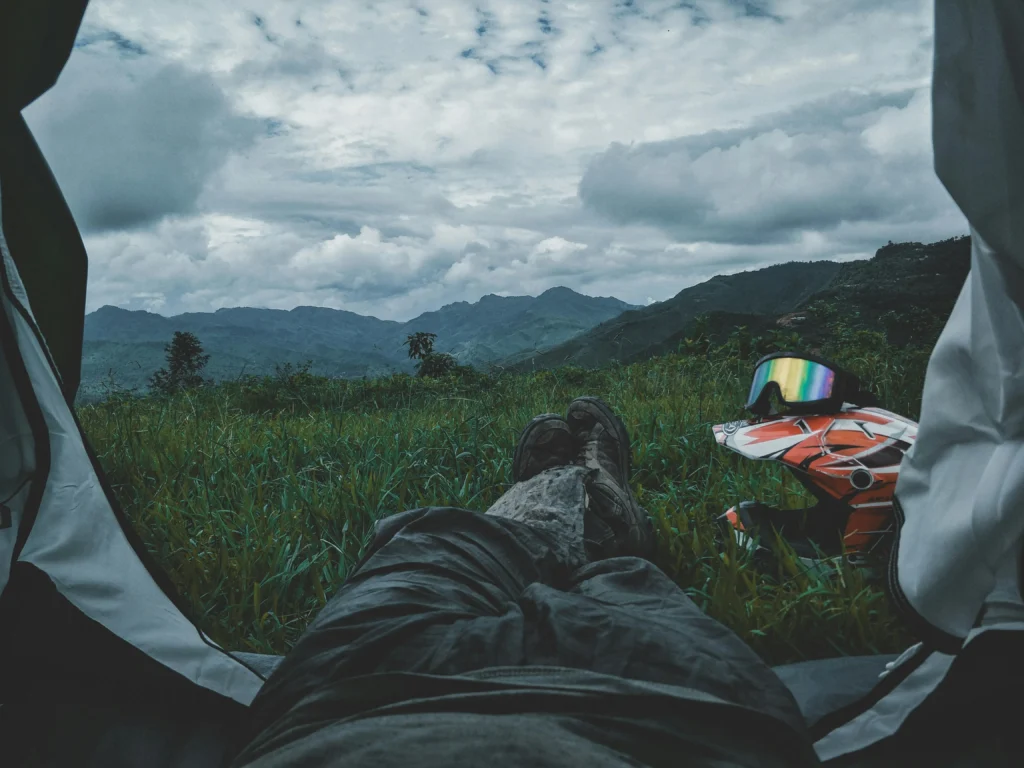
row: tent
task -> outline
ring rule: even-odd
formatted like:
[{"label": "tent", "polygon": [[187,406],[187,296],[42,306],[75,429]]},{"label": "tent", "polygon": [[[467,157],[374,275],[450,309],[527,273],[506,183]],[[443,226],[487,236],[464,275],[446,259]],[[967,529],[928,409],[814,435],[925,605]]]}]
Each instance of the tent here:
[{"label": "tent", "polygon": [[[0,649],[0,760],[5,765],[220,766],[236,747],[249,704],[278,659],[220,649],[198,629],[187,608],[131,529],[75,416],[73,404],[80,374],[87,260],[77,226],[20,112],[55,83],[70,54],[88,0],[6,0],[0,7]],[[1024,646],[1017,588],[1024,515],[1020,508],[1024,462],[1013,461],[1024,430],[1024,359],[1024,3],[1019,0],[937,0],[934,97],[936,169],[972,226],[972,272],[929,366],[918,446],[896,491],[904,519],[890,576],[892,592],[925,641],[899,658],[880,656],[806,662],[776,669],[798,698],[823,758],[836,766],[908,764],[981,765],[1016,764],[1012,727],[1024,712],[1015,693],[1024,679]],[[1009,606],[1002,617],[992,607]]]}]

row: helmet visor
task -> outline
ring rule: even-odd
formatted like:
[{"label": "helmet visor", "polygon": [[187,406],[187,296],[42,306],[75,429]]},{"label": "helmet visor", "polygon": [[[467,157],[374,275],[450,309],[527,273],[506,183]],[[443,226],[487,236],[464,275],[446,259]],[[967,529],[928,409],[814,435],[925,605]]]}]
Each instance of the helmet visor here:
[{"label": "helmet visor", "polygon": [[763,361],[755,370],[747,405],[748,409],[760,400],[767,387],[771,384],[775,384],[784,403],[788,405],[806,404],[829,400],[835,395],[836,383],[836,371],[824,364],[810,360],[792,356],[782,356]]}]

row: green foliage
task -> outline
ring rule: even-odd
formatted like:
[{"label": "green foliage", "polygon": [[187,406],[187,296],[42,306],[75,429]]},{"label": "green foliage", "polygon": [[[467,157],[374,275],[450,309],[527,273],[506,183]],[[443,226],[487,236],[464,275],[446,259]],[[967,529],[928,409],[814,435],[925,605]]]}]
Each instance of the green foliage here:
[{"label": "green foliage", "polygon": [[437,378],[453,372],[458,366],[454,357],[445,353],[430,353],[423,356],[417,366],[417,375],[423,377]]},{"label": "green foliage", "polygon": [[437,353],[433,351],[433,344],[437,334],[424,332],[417,332],[407,337],[405,343],[408,348],[408,358],[420,360],[416,367],[418,376],[432,378],[442,377],[455,371],[459,368],[457,361],[452,355],[445,353]]},{"label": "green foliage", "polygon": [[890,310],[882,314],[879,320],[884,329],[887,341],[891,343],[933,346],[945,324],[945,320],[943,316],[924,307],[913,305],[909,305],[896,310]]},{"label": "green foliage", "polygon": [[436,334],[425,332],[417,332],[407,336],[405,344],[408,348],[408,355],[410,359],[422,359],[426,356],[432,353],[434,340],[436,339]]},{"label": "green foliage", "polygon": [[[675,354],[599,370],[565,368],[528,374],[485,374],[461,368],[439,377],[394,376],[363,380],[334,380],[310,374],[309,366],[282,366],[275,377],[252,377],[165,398],[121,398],[81,408],[81,417],[122,504],[155,558],[164,566],[208,633],[226,648],[283,654],[359,560],[379,517],[423,505],[454,505],[483,511],[509,487],[512,455],[520,429],[536,413],[564,410],[581,393],[602,396],[621,414],[632,435],[635,493],[654,519],[659,541],[657,563],[708,612],[738,633],[771,664],[832,655],[900,651],[910,639],[877,584],[868,583],[862,573],[842,568],[834,575],[809,573],[788,557],[767,573],[753,568],[749,556],[718,540],[714,517],[741,499],[756,499],[787,508],[811,502],[800,484],[776,464],[746,461],[715,446],[709,426],[739,417],[759,342],[751,338],[749,358],[738,355],[743,334],[696,356]],[[849,348],[824,350],[872,384],[887,407],[916,419],[928,350],[891,348],[881,339],[853,335]]]},{"label": "green foliage", "polygon": [[[831,302],[817,301],[808,308],[809,321],[805,326],[814,342],[809,344],[806,339],[794,345],[794,349],[811,349],[857,374],[866,388],[878,395],[883,405],[891,410],[909,415],[917,412],[924,373],[931,350],[944,322],[942,318],[927,310],[906,309],[886,312],[879,317],[880,323],[868,323],[855,311],[846,311]],[[914,327],[912,331],[900,334],[897,329],[908,324]]]},{"label": "green foliage", "polygon": [[102,399],[109,401],[122,401],[130,399],[138,395],[138,388],[124,386],[119,380],[114,370],[109,369],[101,388],[102,395]]},{"label": "green foliage", "polygon": [[201,342],[192,332],[175,331],[171,342],[165,348],[167,367],[157,370],[150,379],[150,387],[156,393],[164,395],[172,395],[178,392],[197,389],[206,383],[202,376],[202,372],[211,357],[203,352]]},{"label": "green foliage", "polygon": [[746,360],[750,358],[753,353],[755,348],[753,339],[749,330],[746,326],[739,326],[732,332],[723,346],[726,353],[736,357],[741,360]]},{"label": "green foliage", "polygon": [[690,331],[679,344],[678,351],[683,354],[690,356],[707,354],[712,345],[712,341],[709,334],[709,319],[707,314],[701,314],[694,318]]}]

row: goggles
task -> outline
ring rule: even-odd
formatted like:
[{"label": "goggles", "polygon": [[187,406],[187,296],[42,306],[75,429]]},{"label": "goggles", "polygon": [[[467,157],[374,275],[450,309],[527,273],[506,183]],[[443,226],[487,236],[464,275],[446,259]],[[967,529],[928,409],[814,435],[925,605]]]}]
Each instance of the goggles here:
[{"label": "goggles", "polygon": [[753,380],[746,407],[758,415],[768,415],[771,405],[771,397],[774,393],[781,403],[792,411],[810,411],[825,408],[840,408],[845,401],[866,405],[867,393],[862,392],[858,378],[826,360],[809,355],[790,353],[773,353],[759,360],[755,368]]}]

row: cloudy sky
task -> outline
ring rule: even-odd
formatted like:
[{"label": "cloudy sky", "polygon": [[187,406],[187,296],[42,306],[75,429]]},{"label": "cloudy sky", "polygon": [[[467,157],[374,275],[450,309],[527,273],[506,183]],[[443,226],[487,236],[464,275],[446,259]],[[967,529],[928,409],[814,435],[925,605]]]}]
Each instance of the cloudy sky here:
[{"label": "cloudy sky", "polygon": [[966,233],[966,223],[933,175],[930,139],[931,0],[311,0],[131,0],[92,0],[73,55],[57,86],[25,112],[75,215],[90,253],[89,310],[108,304],[172,314],[231,306],[329,306],[400,321],[454,301],[537,293],[556,285],[642,304],[663,299],[712,276],[786,261],[867,257],[889,240],[930,241]]}]

